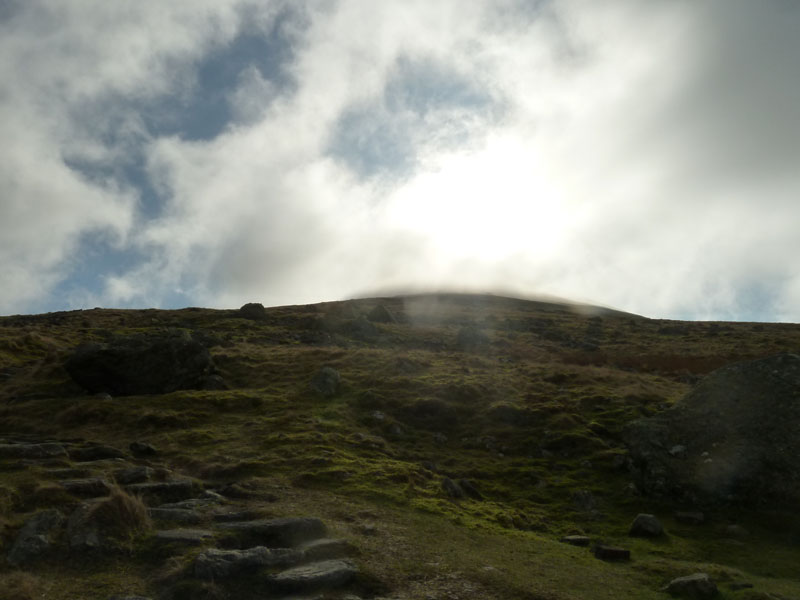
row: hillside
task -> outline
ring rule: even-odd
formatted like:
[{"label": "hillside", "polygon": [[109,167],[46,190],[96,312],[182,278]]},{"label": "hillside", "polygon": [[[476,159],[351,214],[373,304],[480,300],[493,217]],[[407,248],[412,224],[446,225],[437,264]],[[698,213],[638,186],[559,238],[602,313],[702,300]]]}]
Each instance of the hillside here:
[{"label": "hillside", "polygon": [[[800,325],[662,321],[604,309],[479,295],[437,294],[270,308],[154,310],[101,309],[0,318],[0,600],[107,600],[112,597],[250,599],[307,594],[311,597],[420,599],[497,598],[538,600],[668,598],[660,589],[674,578],[702,571],[714,577],[723,598],[799,598],[800,518],[785,506],[696,505],[645,493],[636,484],[624,432],[634,420],[660,415],[685,396],[710,372],[732,363],[800,350]],[[243,551],[250,546],[226,524],[233,513],[249,515],[247,522],[284,517],[317,517],[342,547],[330,556],[352,569],[344,586],[291,587],[261,564],[232,579],[198,576],[198,557],[212,546]],[[108,543],[73,545],[73,525],[54,526],[40,553],[20,561],[8,559],[25,524],[37,513],[54,510],[74,525],[82,505],[91,515],[93,495],[119,499],[93,501],[107,511]],[[74,349],[86,344],[122,346],[136,365],[127,387],[107,378],[91,353],[82,357],[92,371],[80,378]],[[570,534],[631,551],[630,561],[597,560],[590,549],[559,541]],[[652,538],[627,535],[638,513],[656,514],[668,534]],[[174,379],[175,348],[192,348],[192,366],[209,354],[195,378]],[[197,542],[166,541],[156,533],[187,527],[211,533]],[[153,343],[165,341],[165,357],[142,363]],[[168,482],[184,482],[186,496],[169,498]],[[122,479],[138,469],[145,481],[121,489]],[[185,503],[141,514],[143,500],[150,506]],[[701,512],[704,516],[695,523],[685,515]]]}]

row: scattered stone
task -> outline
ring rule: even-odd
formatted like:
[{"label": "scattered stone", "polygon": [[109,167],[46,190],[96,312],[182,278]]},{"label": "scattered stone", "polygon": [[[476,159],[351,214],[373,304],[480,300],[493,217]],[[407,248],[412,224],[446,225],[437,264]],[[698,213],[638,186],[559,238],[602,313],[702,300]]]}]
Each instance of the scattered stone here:
[{"label": "scattered stone", "polygon": [[213,532],[199,529],[174,529],[170,530],[165,530],[157,531],[154,538],[159,542],[165,544],[176,544],[190,546],[197,546],[202,545],[213,539]]},{"label": "scattered stone", "polygon": [[705,516],[703,512],[697,511],[679,511],[674,514],[676,520],[681,523],[685,524],[694,525],[699,525],[705,523]]},{"label": "scattered stone", "polygon": [[465,479],[459,479],[458,485],[468,497],[479,501],[483,500],[483,496],[477,489],[469,480]]},{"label": "scattered stone", "polygon": [[325,538],[321,538],[302,545],[300,548],[307,560],[317,561],[350,557],[355,553],[355,547],[348,541],[343,539]]},{"label": "scattered stone", "polygon": [[332,397],[338,392],[341,380],[341,376],[337,370],[329,366],[325,366],[318,371],[313,377],[311,381],[311,388],[325,397]]},{"label": "scattered stone", "polygon": [[316,518],[302,517],[304,518],[281,518],[268,520],[264,519],[251,521],[219,523],[218,527],[234,534],[246,541],[255,541],[269,547],[290,547],[325,536],[326,528],[323,522]]},{"label": "scattered stone", "polygon": [[664,534],[663,524],[653,515],[641,513],[635,518],[629,530],[629,535],[643,537],[657,537]]},{"label": "scattered stone", "polygon": [[118,449],[108,446],[98,445],[81,448],[74,448],[70,449],[69,454],[70,459],[79,462],[85,462],[108,459],[125,458],[125,453]]},{"label": "scattered stone", "polygon": [[571,545],[583,547],[589,546],[590,542],[590,538],[588,536],[580,535],[569,535],[561,538],[560,541]]},{"label": "scattered stone", "polygon": [[132,484],[125,487],[131,493],[140,495],[147,499],[156,497],[162,500],[167,500],[176,501],[188,499],[194,496],[194,486],[192,480],[172,480],[174,481],[156,482],[149,482]]},{"label": "scattered stone", "polygon": [[203,520],[203,516],[196,511],[182,508],[149,508],[148,513],[153,520],[168,521],[184,524],[198,524]]},{"label": "scattered stone", "polygon": [[195,577],[209,580],[226,578],[260,567],[283,567],[294,566],[303,560],[303,553],[293,549],[282,548],[272,549],[262,546],[241,550],[223,550],[212,548],[205,551],[196,557],[193,568]]},{"label": "scattered stone", "polygon": [[604,545],[596,545],[593,550],[593,553],[596,558],[603,560],[630,560],[630,550]]},{"label": "scattered stone", "polygon": [[65,363],[66,370],[77,383],[93,393],[108,392],[116,396],[125,396],[141,394],[161,394],[183,389],[203,389],[205,376],[214,374],[215,369],[209,350],[184,331],[178,330],[165,333],[147,334],[116,338],[105,344],[94,343],[78,347]]},{"label": "scattered stone", "polygon": [[247,303],[238,309],[238,317],[254,320],[263,320],[266,316],[266,310],[262,303]]},{"label": "scattered stone", "polygon": [[111,492],[111,486],[105,479],[98,477],[93,478],[87,478],[62,481],[58,484],[69,493],[75,496],[86,498],[90,498],[106,496]]},{"label": "scattered stone", "polygon": [[36,459],[62,457],[67,456],[67,452],[63,445],[56,443],[26,444],[22,443],[18,444],[0,444],[0,458],[19,458]]},{"label": "scattered stone", "polygon": [[135,466],[114,471],[113,476],[116,482],[121,485],[127,485],[149,481],[154,474],[154,470],[152,468],[145,466]]},{"label": "scattered stone", "polygon": [[458,499],[462,498],[466,495],[458,484],[449,478],[445,477],[441,482],[441,486],[446,495],[451,498]]},{"label": "scattered stone", "polygon": [[662,590],[674,596],[678,596],[695,599],[711,598],[718,594],[718,590],[716,585],[707,573],[696,573],[691,575],[674,579],[666,586]]},{"label": "scattered stone", "polygon": [[322,588],[335,588],[348,584],[358,573],[356,567],[348,560],[329,560],[293,568],[273,576],[268,579],[276,588],[288,592],[298,592],[309,591]]},{"label": "scattered stone", "polygon": [[129,446],[130,451],[133,455],[138,457],[147,456],[152,456],[157,454],[157,449],[148,443],[139,441],[133,441]]},{"label": "scattered stone", "polygon": [[7,556],[7,562],[13,566],[20,565],[41,557],[51,549],[53,532],[62,525],[65,519],[62,513],[55,509],[51,509],[39,513],[30,518],[21,529],[12,547]]}]

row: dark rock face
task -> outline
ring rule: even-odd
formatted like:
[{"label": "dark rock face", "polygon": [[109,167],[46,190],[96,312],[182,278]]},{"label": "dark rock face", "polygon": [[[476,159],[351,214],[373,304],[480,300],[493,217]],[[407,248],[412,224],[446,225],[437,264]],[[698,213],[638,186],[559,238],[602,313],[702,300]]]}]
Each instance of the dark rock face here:
[{"label": "dark rock face", "polygon": [[108,392],[116,396],[144,394],[160,394],[182,389],[205,389],[208,378],[214,374],[214,365],[207,349],[184,332],[173,332],[167,334],[135,336],[117,339],[105,344],[90,344],[79,347],[65,363],[66,370],[75,381],[92,393]]},{"label": "dark rock face", "polygon": [[[800,452],[800,430],[796,425],[800,420],[800,355],[781,354],[769,358],[730,365],[713,372],[700,382],[694,390],[672,408],[656,416],[634,422],[627,428],[625,436],[633,461],[633,471],[638,487],[646,493],[701,504],[718,504],[723,503],[753,506],[765,504],[793,505],[800,501],[800,465],[795,458]],[[681,445],[686,450],[679,453],[670,451]]]}]

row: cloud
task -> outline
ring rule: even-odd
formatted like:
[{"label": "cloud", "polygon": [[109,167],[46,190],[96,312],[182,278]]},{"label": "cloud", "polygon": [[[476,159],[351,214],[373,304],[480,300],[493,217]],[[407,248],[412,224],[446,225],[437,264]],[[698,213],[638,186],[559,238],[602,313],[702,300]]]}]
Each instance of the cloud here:
[{"label": "cloud", "polygon": [[235,305],[252,300],[270,304],[321,301],[387,288],[451,287],[555,294],[660,317],[800,319],[797,219],[800,78],[795,77],[800,9],[788,1],[658,1],[644,4],[620,0],[477,1],[297,2],[45,2],[8,3],[0,15],[0,77],[16,83],[0,92],[0,132],[7,141],[0,166],[0,257],[13,286],[0,286],[0,312],[63,307],[63,302],[129,305]]}]

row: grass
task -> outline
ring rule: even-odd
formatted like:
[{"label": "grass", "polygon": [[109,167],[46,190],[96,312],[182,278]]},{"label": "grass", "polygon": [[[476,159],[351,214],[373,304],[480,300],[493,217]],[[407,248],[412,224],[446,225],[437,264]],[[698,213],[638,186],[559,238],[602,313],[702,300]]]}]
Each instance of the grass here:
[{"label": "grass", "polygon": [[[800,525],[790,516],[718,509],[708,525],[693,527],[674,522],[671,515],[679,507],[635,495],[617,458],[625,454],[620,431],[634,418],[655,414],[685,395],[697,377],[724,363],[800,348],[800,326],[776,324],[666,322],[620,314],[586,315],[561,306],[488,297],[433,296],[273,308],[259,321],[238,318],[233,311],[187,309],[178,311],[98,310],[0,318],[0,373],[10,373],[0,384],[0,437],[84,439],[126,448],[131,441],[145,440],[160,450],[152,466],[176,469],[212,485],[235,482],[248,492],[247,506],[271,515],[319,514],[334,530],[360,545],[365,590],[387,587],[409,599],[438,591],[456,597],[540,599],[595,598],[661,598],[659,588],[672,577],[706,569],[721,580],[751,580],[759,591],[799,596],[797,539],[786,532]],[[165,328],[184,329],[207,341],[229,391],[187,391],[112,399],[85,395],[60,368],[65,357],[77,344]],[[32,574],[45,589],[57,582],[66,597],[107,599],[109,590],[154,590],[153,565],[140,552],[149,527],[141,502],[117,490],[94,510],[115,527],[134,553],[115,577],[114,557],[89,566],[79,577],[73,560],[34,567]],[[39,471],[0,459],[0,526],[5,519],[8,540],[25,516],[39,507],[75,504]],[[632,548],[634,560],[627,564],[608,564],[556,540],[572,532]],[[626,530],[637,512],[652,512],[662,519],[671,535],[663,541],[629,539]],[[326,364],[342,374],[342,389],[335,398],[323,399],[308,388],[312,375]],[[484,498],[453,501],[441,489],[442,477],[471,480]],[[366,336],[355,319],[381,303],[397,318],[395,323],[376,323]],[[753,533],[744,546],[731,543],[720,530],[727,522],[739,522]],[[225,597],[216,587],[179,593]],[[575,501],[588,491],[596,504],[588,510]],[[465,344],[465,331],[481,343]],[[747,596],[723,590],[723,598]]]}]

